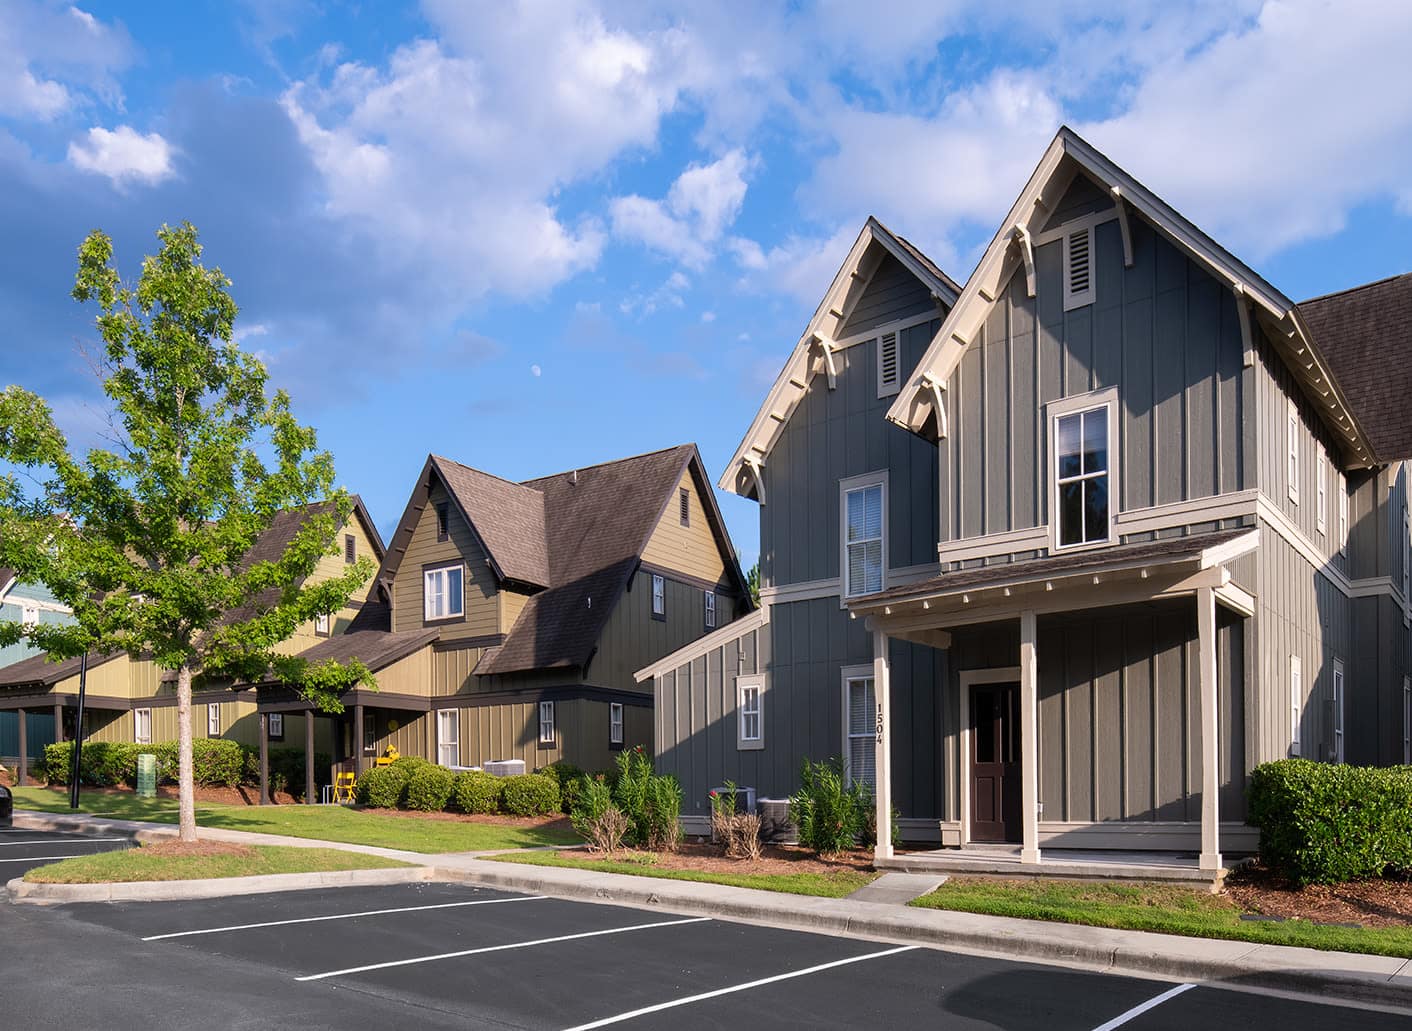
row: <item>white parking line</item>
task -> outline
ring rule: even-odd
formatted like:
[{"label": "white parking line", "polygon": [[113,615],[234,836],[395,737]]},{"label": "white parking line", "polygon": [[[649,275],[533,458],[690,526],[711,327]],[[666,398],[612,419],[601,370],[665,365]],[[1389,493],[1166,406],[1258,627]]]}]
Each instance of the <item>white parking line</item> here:
[{"label": "white parking line", "polygon": [[637,1017],[662,1011],[799,977],[842,966],[885,957],[914,950],[920,946],[904,946],[830,962],[803,969],[760,979],[646,1007],[576,1026],[567,1031],[588,1031],[633,1019]]},{"label": "white parking line", "polygon": [[97,837],[78,840],[52,839],[37,839],[13,841],[0,841],[0,848],[23,845],[50,844],[61,845],[70,844],[77,845],[92,842],[106,842],[125,841],[129,839],[119,837]]},{"label": "white parking line", "polygon": [[193,936],[307,923],[360,918],[365,917],[503,903],[543,900],[544,896],[516,896],[501,898],[485,899],[419,906],[394,908],[273,921],[169,933],[150,936],[140,939],[146,942]]},{"label": "white parking line", "polygon": [[1112,1031],[1135,1018],[1194,987],[1192,983],[1184,983],[1166,991],[1129,1010],[1094,1029],[1094,1031]]},{"label": "white parking line", "polygon": [[585,932],[535,940],[491,946],[350,968],[297,977],[294,981],[305,982],[347,975],[495,952],[518,949],[607,935],[619,934],[634,931],[706,922],[712,918],[702,917],[659,922]]}]

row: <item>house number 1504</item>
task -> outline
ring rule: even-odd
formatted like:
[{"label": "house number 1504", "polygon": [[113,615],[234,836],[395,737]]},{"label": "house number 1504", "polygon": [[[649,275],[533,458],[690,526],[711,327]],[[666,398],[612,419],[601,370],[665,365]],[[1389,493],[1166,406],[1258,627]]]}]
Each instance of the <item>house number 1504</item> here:
[{"label": "house number 1504", "polygon": [[883,706],[880,701],[877,705],[876,720],[876,740],[877,744],[881,745],[883,741],[884,731],[884,719]]}]

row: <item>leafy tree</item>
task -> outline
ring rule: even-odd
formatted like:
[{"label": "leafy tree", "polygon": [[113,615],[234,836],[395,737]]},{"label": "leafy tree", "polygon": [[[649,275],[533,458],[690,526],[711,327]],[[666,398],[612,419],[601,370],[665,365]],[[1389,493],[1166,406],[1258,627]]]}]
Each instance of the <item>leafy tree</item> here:
[{"label": "leafy tree", "polygon": [[758,559],[756,561],[748,571],[746,576],[747,586],[751,597],[754,604],[758,607],[760,603],[760,563]]},{"label": "leafy tree", "polygon": [[[13,567],[22,580],[43,583],[75,613],[73,625],[0,623],[0,646],[26,638],[57,660],[90,652],[150,657],[160,669],[175,672],[178,698],[180,826],[182,840],[195,840],[191,714],[192,676],[212,682],[260,681],[273,674],[325,711],[340,711],[339,694],[371,675],[362,662],[313,664],[275,651],[304,622],[341,608],[374,571],[366,557],[337,578],[304,584],[322,556],[332,554],[353,502],[335,483],[332,456],[318,449],[314,431],[297,423],[283,390],[269,396],[263,363],[236,347],[232,331],[237,312],[222,271],[203,266],[196,229],[185,223],[159,229],[160,251],[144,260],[136,286],[123,284],[114,266],[111,240],[96,230],[80,246],[73,298],[96,305],[102,353],[97,357],[109,406],[108,444],[77,458],[42,398],[15,385],[0,392],[0,464],[0,528],[0,565]],[[332,504],[311,509],[282,557],[256,561],[250,549],[281,511],[322,501]],[[20,470],[28,470],[29,492],[21,484]]]}]

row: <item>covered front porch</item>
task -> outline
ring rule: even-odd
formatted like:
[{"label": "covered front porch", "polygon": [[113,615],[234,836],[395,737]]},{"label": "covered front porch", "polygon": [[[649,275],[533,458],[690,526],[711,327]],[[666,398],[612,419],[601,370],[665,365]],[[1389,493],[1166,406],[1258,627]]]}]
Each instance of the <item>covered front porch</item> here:
[{"label": "covered front porch", "polygon": [[[1230,564],[1256,547],[1256,530],[1234,529],[965,569],[856,600],[850,606],[854,618],[865,618],[873,639],[876,722],[877,865],[887,869],[1212,882],[1227,867],[1223,850],[1253,852],[1256,838],[1243,821],[1245,625],[1254,599],[1231,580]],[[940,822],[943,850],[898,854],[892,840],[893,776],[890,648],[892,637],[945,650],[948,656],[941,741],[947,810]],[[1222,825],[1222,794],[1232,821]]]}]

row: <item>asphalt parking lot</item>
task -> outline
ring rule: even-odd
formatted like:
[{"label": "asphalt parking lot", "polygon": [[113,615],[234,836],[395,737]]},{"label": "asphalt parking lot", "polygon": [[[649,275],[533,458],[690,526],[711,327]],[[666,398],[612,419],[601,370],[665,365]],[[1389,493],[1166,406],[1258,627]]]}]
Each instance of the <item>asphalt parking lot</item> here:
[{"label": "asphalt parking lot", "polygon": [[0,907],[0,931],[25,944],[0,971],[0,997],[26,1028],[88,1025],[101,1012],[105,1028],[220,1027],[450,1027],[555,1029],[624,1028],[999,1028],[1008,1031],[1094,1031],[1248,1027],[1379,1030],[1408,1027],[1407,1017],[1242,992],[1161,982],[605,905],[527,896],[457,885],[417,884],[179,902]]},{"label": "asphalt parking lot", "polygon": [[29,869],[79,855],[125,849],[131,846],[129,839],[118,837],[99,837],[57,832],[26,830],[22,828],[0,827],[0,884],[21,876]]}]

